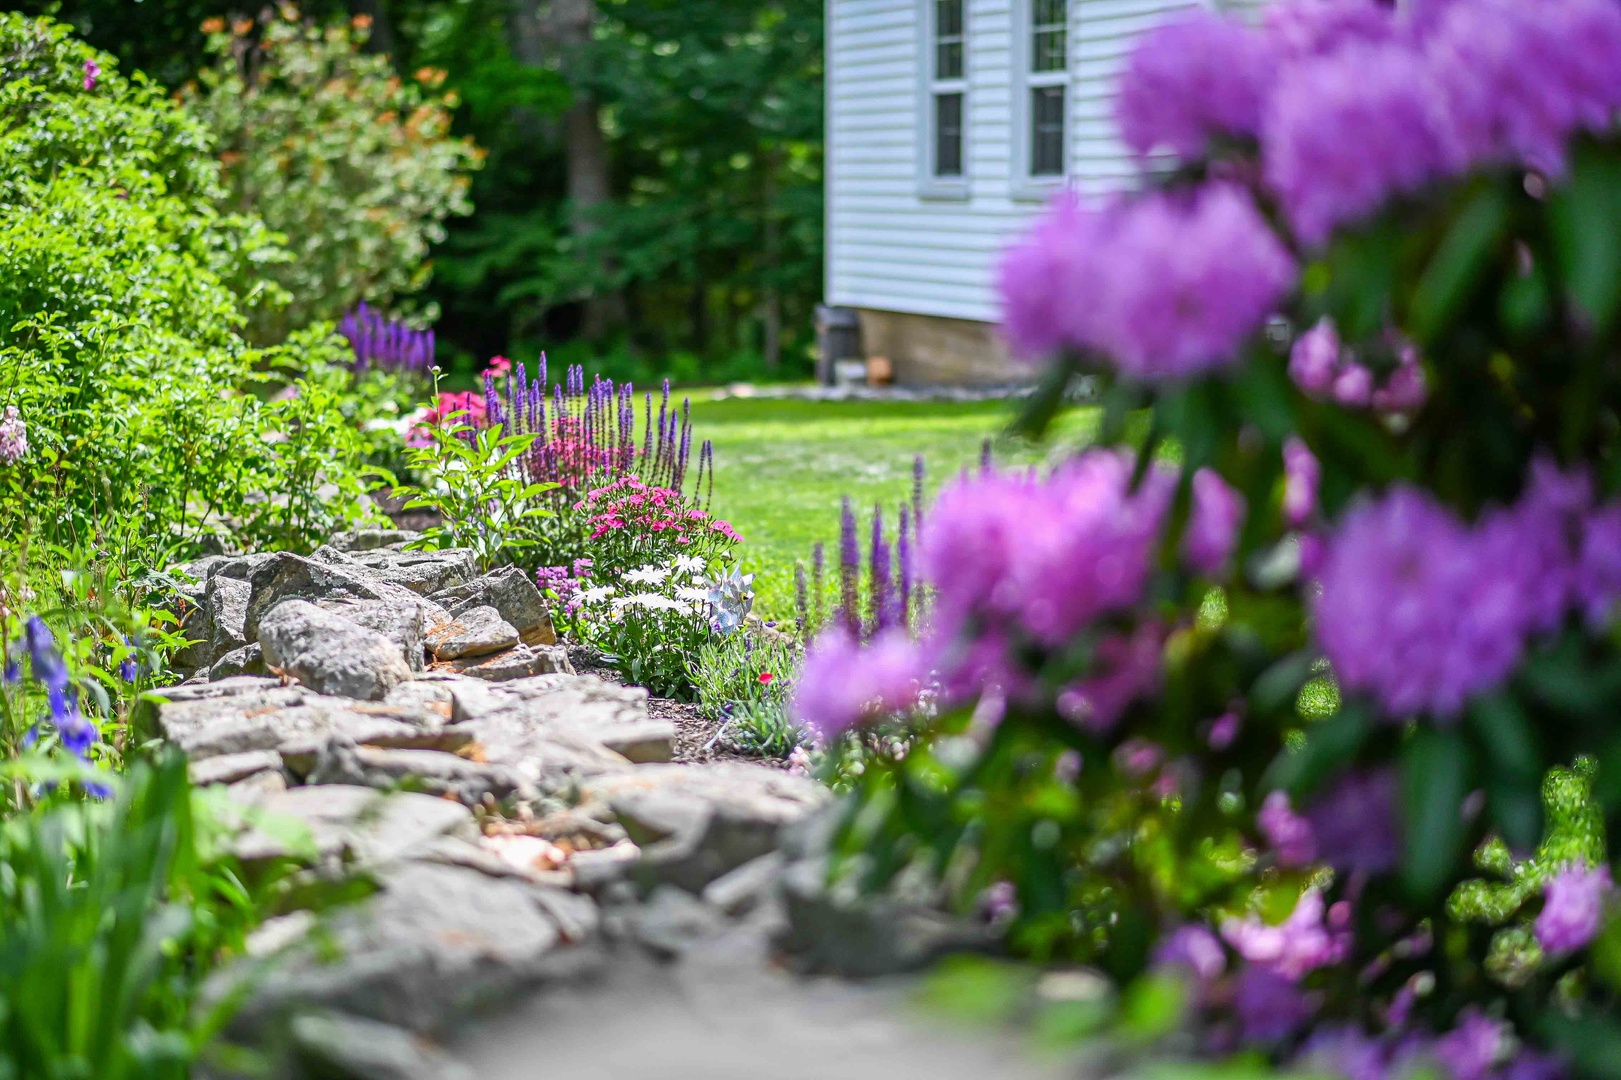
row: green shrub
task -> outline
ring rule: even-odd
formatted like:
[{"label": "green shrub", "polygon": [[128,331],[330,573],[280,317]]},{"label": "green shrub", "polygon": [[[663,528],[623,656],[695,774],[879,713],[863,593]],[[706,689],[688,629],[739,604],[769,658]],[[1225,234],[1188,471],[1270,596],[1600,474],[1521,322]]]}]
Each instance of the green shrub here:
[{"label": "green shrub", "polygon": [[321,320],[334,321],[362,299],[384,305],[425,285],[431,269],[427,249],[444,236],[443,222],[449,215],[470,213],[467,174],[482,158],[469,141],[448,135],[454,95],[434,93],[444,74],[426,68],[409,81],[396,77],[385,56],[362,52],[368,33],[365,18],[323,27],[299,21],[296,9],[285,5],[254,23],[243,20],[228,28],[221,19],[208,24],[212,62],[182,94],[187,107],[217,138],[227,191],[221,206],[255,214],[284,235],[295,259],[261,268],[285,293],[286,306],[260,305],[251,315],[249,336],[258,341],[276,341],[288,331]]},{"label": "green shrub", "polygon": [[[133,522],[151,558],[193,550],[207,531],[235,532],[257,491],[286,489],[261,434],[284,418],[249,394],[261,368],[302,369],[336,347],[319,332],[263,352],[250,350],[237,333],[243,322],[240,297],[227,285],[282,257],[263,226],[251,218],[223,216],[213,207],[221,192],[206,130],[138,75],[127,79],[113,71],[114,60],[75,41],[56,23],[0,14],[0,323],[8,332],[0,352],[0,410],[16,408],[29,448],[19,461],[0,460],[0,534],[19,536],[35,521],[53,542],[87,542],[103,536],[115,522]],[[342,451],[329,461],[330,474],[349,469]],[[318,536],[290,537],[283,538],[307,545]],[[100,67],[93,86],[85,65]]]},{"label": "green shrub", "polygon": [[698,650],[691,663],[691,676],[700,710],[706,715],[725,720],[722,737],[739,750],[764,756],[784,757],[802,742],[799,727],[787,716],[787,704],[799,662],[799,647],[784,638],[743,630],[724,637],[712,637]]}]

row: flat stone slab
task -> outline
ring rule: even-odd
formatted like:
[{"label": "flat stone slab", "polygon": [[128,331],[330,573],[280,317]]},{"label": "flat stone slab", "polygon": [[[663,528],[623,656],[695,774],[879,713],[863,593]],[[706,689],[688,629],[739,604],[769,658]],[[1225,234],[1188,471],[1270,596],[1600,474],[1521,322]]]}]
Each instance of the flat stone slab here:
[{"label": "flat stone slab", "polygon": [[610,811],[643,852],[637,871],[645,885],[669,884],[700,894],[711,882],[779,848],[783,829],[802,820],[827,803],[831,792],[813,781],[768,768],[741,763],[643,765],[629,772],[589,778],[580,784],[583,805],[600,804]]},{"label": "flat stone slab", "polygon": [[574,668],[563,646],[531,646],[520,642],[504,652],[491,655],[471,657],[432,664],[432,670],[442,673],[463,675],[489,682],[500,682],[554,673],[574,674]]},{"label": "flat stone slab", "polygon": [[451,621],[434,626],[425,634],[425,641],[437,660],[447,661],[502,652],[520,643],[517,629],[503,619],[494,607],[478,606],[464,609]]},{"label": "flat stone slab", "polygon": [[234,803],[249,827],[232,841],[232,852],[249,864],[279,858],[292,858],[316,864],[330,860],[382,865],[429,849],[436,840],[448,836],[474,840],[479,834],[470,810],[454,801],[414,792],[381,793],[361,786],[323,785],[244,795]]},{"label": "flat stone slab", "polygon": [[444,1032],[482,1005],[503,1003],[523,988],[553,979],[577,977],[601,960],[597,950],[568,945],[543,887],[451,865],[410,861],[380,873],[380,892],[363,902],[329,914],[322,943],[300,944],[269,969],[234,1027],[250,1029],[292,1009],[320,1007],[422,1033]]}]

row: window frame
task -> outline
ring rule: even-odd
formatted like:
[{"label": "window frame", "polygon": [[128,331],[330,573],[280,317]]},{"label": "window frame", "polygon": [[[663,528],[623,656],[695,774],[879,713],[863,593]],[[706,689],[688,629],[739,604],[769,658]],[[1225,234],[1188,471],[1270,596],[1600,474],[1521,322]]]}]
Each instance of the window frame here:
[{"label": "window frame", "polygon": [[[936,199],[966,199],[969,194],[970,153],[972,141],[970,77],[971,65],[970,0],[953,0],[961,6],[962,23],[959,37],[962,63],[960,75],[943,78],[937,76],[939,36],[937,32],[938,5],[942,0],[918,0],[919,22],[919,92],[917,126],[917,174],[920,197]],[[941,175],[935,171],[939,153],[937,122],[937,99],[950,94],[958,95],[961,101],[959,146],[961,173]]]},{"label": "window frame", "polygon": [[[1012,72],[1010,81],[1011,147],[1011,193],[1014,198],[1024,200],[1046,200],[1070,183],[1073,173],[1076,0],[1064,0],[1064,67],[1058,71],[1038,72],[1034,71],[1034,9],[1039,0],[1013,0]],[[1059,173],[1038,175],[1032,172],[1034,163],[1033,98],[1035,89],[1057,87],[1063,90],[1062,164]]]}]

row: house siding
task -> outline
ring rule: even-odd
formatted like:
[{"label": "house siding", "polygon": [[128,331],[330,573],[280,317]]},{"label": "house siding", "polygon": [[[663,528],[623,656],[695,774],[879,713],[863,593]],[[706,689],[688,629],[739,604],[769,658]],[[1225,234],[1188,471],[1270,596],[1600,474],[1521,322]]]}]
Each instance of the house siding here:
[{"label": "house siding", "polygon": [[[996,320],[995,269],[1001,251],[1042,210],[1043,198],[1022,196],[1015,174],[1013,4],[1029,0],[967,0],[966,196],[931,198],[921,193],[919,168],[924,6],[920,0],[828,0],[826,295],[830,303],[864,309],[983,321]],[[1069,166],[1071,184],[1088,195],[1129,185],[1134,174],[1113,123],[1111,97],[1119,65],[1136,35],[1193,0],[1070,0]]]}]

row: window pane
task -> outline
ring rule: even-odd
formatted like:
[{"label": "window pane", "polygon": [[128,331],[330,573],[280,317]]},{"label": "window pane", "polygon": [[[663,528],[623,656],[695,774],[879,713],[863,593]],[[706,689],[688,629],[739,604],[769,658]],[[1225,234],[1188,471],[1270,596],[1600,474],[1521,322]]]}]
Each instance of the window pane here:
[{"label": "window pane", "polygon": [[1053,72],[1065,70],[1067,66],[1067,35],[1065,30],[1061,28],[1049,30],[1038,30],[1033,34],[1032,47],[1032,71],[1037,72]]},{"label": "window pane", "polygon": [[1031,0],[1031,70],[1036,73],[1062,71],[1067,68],[1067,0]]},{"label": "window pane", "polygon": [[954,79],[963,77],[964,37],[963,14],[963,0],[934,0],[935,20],[934,24],[935,62],[934,79]]},{"label": "window pane", "polygon": [[934,175],[940,177],[957,177],[963,175],[963,132],[962,128],[963,98],[962,93],[946,93],[934,95]]},{"label": "window pane", "polygon": [[1065,148],[1065,88],[1061,86],[1031,88],[1031,134],[1030,173],[1035,176],[1060,176],[1064,174]]}]

